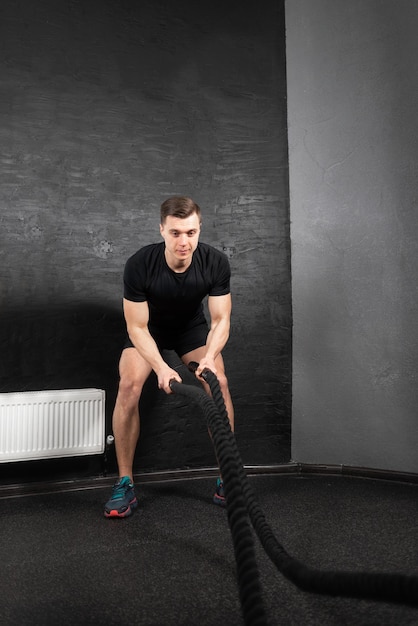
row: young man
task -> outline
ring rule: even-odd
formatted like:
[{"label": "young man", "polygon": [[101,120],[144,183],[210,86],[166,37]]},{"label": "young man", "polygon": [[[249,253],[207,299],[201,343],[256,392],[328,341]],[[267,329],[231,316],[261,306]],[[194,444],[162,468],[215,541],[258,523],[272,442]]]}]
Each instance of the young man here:
[{"label": "young man", "polygon": [[[160,230],[163,242],[146,246],[129,258],[125,266],[123,307],[129,338],[124,347],[119,364],[120,382],[113,417],[113,429],[119,473],[119,479],[114,485],[111,497],[106,504],[104,513],[106,517],[128,517],[137,504],[133,481],[133,461],[140,430],[139,401],[144,384],[152,370],[156,373],[159,388],[170,394],[171,390],[169,384],[172,379],[182,382],[179,374],[162,359],[161,349],[174,349],[186,365],[193,360],[200,364],[196,372],[197,378],[206,367],[216,374],[222,391],[232,430],[234,425],[234,413],[221,353],[229,338],[231,310],[230,269],[227,257],[216,249],[199,241],[201,226],[201,210],[192,199],[185,197],[171,197],[162,204]],[[213,499],[216,504],[225,505],[223,483],[219,477]],[[210,320],[210,329],[204,315],[202,302],[207,295]],[[208,394],[208,386],[199,378]]]}]

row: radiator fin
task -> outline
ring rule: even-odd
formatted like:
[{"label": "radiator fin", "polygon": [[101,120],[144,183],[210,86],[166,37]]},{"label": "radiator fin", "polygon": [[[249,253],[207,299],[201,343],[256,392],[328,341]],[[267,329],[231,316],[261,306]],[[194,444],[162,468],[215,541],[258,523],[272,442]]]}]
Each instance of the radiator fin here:
[{"label": "radiator fin", "polygon": [[104,453],[105,427],[105,391],[98,389],[72,389],[68,390],[35,391],[12,393],[0,393],[0,462],[17,461],[98,454]]}]

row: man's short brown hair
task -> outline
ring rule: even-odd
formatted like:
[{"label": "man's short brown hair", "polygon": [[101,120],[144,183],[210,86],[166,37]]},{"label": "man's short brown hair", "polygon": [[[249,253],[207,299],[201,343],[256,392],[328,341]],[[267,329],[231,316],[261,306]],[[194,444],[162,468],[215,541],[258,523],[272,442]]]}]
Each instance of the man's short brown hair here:
[{"label": "man's short brown hair", "polygon": [[168,216],[171,216],[183,219],[188,217],[196,213],[200,222],[201,216],[201,211],[199,206],[191,198],[182,196],[174,196],[165,200],[161,206],[160,219],[160,223],[163,224]]}]

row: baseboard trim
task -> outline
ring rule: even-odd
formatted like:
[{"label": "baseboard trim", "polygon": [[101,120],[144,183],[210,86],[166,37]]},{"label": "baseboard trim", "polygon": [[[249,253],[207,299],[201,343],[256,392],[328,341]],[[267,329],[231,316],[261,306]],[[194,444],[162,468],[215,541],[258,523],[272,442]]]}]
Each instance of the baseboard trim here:
[{"label": "baseboard trim", "polygon": [[[328,475],[400,482],[412,484],[418,484],[418,474],[365,467],[361,467],[341,465],[326,465],[289,462],[284,464],[268,465],[246,465],[245,470],[248,476],[267,475],[294,475],[307,477],[312,476]],[[112,486],[116,479],[116,475],[108,475],[81,479],[12,484],[0,486],[0,499],[76,491],[98,489]],[[219,474],[218,467],[191,468],[160,471],[150,471],[134,475],[135,484],[162,483],[184,480],[194,480],[215,477]]]},{"label": "baseboard trim", "polygon": [[379,480],[383,480],[410,483],[418,484],[418,473],[411,473],[384,469],[364,467],[360,466],[336,465],[329,465],[313,464],[297,463],[299,473],[306,475],[313,474],[328,474]]}]

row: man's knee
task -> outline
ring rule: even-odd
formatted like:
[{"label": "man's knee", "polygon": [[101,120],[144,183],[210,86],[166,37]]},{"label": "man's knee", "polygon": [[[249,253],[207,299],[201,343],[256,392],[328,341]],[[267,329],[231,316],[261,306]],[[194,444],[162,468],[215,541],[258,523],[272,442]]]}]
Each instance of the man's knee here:
[{"label": "man's knee", "polygon": [[217,376],[219,384],[220,387],[222,391],[227,391],[228,389],[228,380],[226,374],[223,372],[218,372],[218,376]]},{"label": "man's knee", "polygon": [[119,384],[118,393],[119,397],[125,400],[130,400],[133,402],[138,402],[142,392],[144,382],[135,377],[125,374],[120,377]]},{"label": "man's knee", "polygon": [[144,384],[148,377],[151,371],[151,367],[139,356],[135,349],[125,349],[122,353],[119,365],[119,383],[118,396],[124,400],[135,402],[139,400]]},{"label": "man's knee", "polygon": [[[220,370],[218,370],[217,375],[216,375],[219,386],[224,396],[226,394],[225,393],[229,391],[228,382],[228,381],[227,377],[224,371]],[[208,383],[204,384],[205,389],[210,395],[210,389]]]}]

